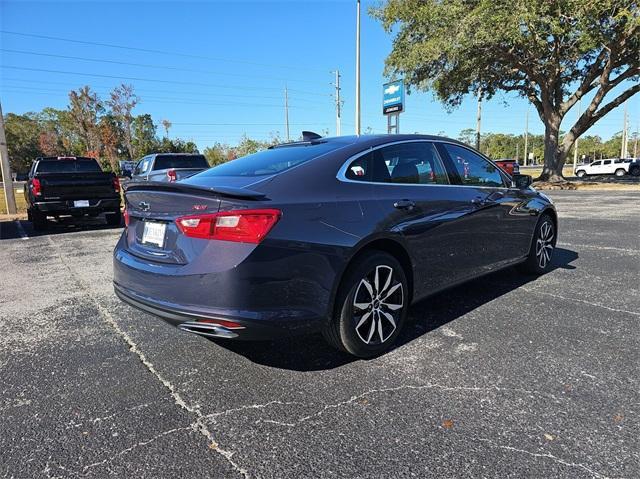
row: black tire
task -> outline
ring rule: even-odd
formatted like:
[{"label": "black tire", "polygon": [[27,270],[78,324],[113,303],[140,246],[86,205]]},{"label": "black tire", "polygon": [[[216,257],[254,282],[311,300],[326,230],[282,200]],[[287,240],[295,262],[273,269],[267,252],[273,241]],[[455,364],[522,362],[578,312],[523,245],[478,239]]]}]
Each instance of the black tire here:
[{"label": "black tire", "polygon": [[[556,225],[552,217],[548,214],[543,214],[538,221],[534,233],[529,253],[526,261],[519,265],[519,269],[526,274],[542,275],[550,270],[557,239],[557,230]],[[543,258],[542,253],[546,253]]]},{"label": "black tire", "polygon": [[627,172],[623,169],[622,168],[615,170],[615,176],[617,177],[621,177],[625,175],[626,173]]},{"label": "black tire", "polygon": [[47,219],[46,215],[36,210],[32,210],[28,215],[32,224],[34,231],[42,231],[47,229],[48,225]]},{"label": "black tire", "polygon": [[578,170],[576,173],[577,177],[582,178],[585,176],[586,176],[586,172],[583,170]]},{"label": "black tire", "polygon": [[629,171],[630,175],[635,176],[640,176],[640,166],[632,166]]},{"label": "black tire", "polygon": [[[373,251],[356,259],[349,267],[336,296],[334,317],[323,332],[327,341],[335,348],[361,358],[370,358],[381,354],[392,348],[405,322],[409,307],[409,295],[407,278],[402,266],[393,256],[383,252]],[[380,301],[381,295],[384,301]]]},{"label": "black tire", "polygon": [[122,222],[122,215],[120,211],[118,210],[117,212],[113,213],[106,214],[105,217],[106,221],[109,226],[120,226]]}]

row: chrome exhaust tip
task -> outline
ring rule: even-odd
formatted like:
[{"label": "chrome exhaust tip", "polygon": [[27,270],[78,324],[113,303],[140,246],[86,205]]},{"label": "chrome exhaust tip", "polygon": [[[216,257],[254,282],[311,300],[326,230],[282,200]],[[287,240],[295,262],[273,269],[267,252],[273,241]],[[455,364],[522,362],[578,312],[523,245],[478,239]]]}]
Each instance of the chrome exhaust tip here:
[{"label": "chrome exhaust tip", "polygon": [[183,331],[206,337],[221,338],[231,339],[232,338],[236,338],[238,334],[224,326],[200,322],[189,321],[189,322],[180,323],[177,328]]}]

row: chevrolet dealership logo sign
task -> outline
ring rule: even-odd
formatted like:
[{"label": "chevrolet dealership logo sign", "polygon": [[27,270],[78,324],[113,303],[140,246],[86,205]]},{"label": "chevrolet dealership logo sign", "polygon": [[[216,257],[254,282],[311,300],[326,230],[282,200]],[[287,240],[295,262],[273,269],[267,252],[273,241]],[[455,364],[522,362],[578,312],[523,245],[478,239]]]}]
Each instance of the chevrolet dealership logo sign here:
[{"label": "chevrolet dealership logo sign", "polygon": [[397,80],[383,85],[383,114],[389,114],[402,112],[404,109],[404,84],[403,80]]}]

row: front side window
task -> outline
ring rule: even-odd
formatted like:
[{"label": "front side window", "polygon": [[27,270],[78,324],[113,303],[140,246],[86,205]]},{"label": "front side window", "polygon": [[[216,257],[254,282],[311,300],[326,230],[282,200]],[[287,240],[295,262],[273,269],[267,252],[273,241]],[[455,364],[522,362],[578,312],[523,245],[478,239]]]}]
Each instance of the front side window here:
[{"label": "front side window", "polygon": [[473,186],[496,187],[504,187],[504,182],[498,168],[480,156],[465,148],[457,145],[444,143],[443,145],[450,157],[463,185]]}]

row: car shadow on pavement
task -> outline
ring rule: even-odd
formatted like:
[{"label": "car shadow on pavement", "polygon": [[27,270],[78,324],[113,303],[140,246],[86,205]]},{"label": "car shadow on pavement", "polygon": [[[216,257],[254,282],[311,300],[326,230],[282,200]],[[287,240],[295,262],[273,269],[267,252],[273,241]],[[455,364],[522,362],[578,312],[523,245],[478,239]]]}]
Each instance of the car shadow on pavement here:
[{"label": "car shadow on pavement", "polygon": [[25,239],[34,237],[63,234],[91,230],[91,231],[119,229],[123,226],[118,226],[108,225],[103,218],[78,218],[66,217],[58,220],[48,220],[47,229],[40,231],[35,231],[29,221],[23,220],[3,221],[0,225],[0,240],[15,239],[21,238]]},{"label": "car shadow on pavement", "polygon": [[[436,294],[418,302],[410,308],[408,322],[400,336],[396,347],[401,346],[450,322],[499,297],[535,280],[537,276],[524,275],[513,268],[508,268]],[[255,363],[276,368],[299,371],[312,371],[334,369],[359,359],[335,350],[326,343],[320,334],[271,341],[255,342],[231,341],[211,339],[211,341],[250,360]],[[550,272],[556,269],[575,269],[573,262],[579,257],[577,252],[562,248],[556,248]]]}]

